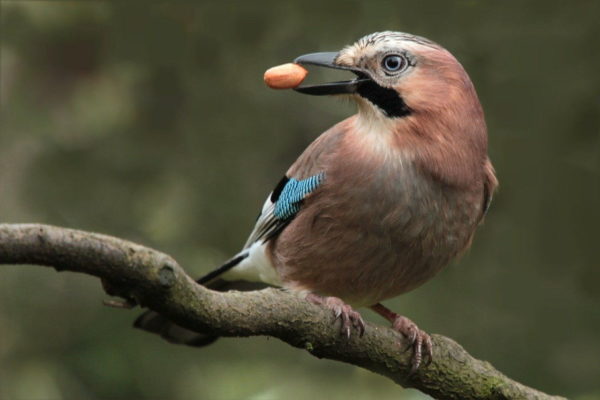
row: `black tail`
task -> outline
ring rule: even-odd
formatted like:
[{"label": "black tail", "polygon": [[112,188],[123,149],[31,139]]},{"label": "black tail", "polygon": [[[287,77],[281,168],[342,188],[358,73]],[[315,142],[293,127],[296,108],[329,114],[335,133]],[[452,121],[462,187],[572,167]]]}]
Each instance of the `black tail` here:
[{"label": "black tail", "polygon": [[206,286],[213,280],[227,271],[234,267],[238,264],[243,260],[248,257],[248,253],[245,252],[238,255],[225,263],[221,266],[205,275],[197,280],[198,283]]},{"label": "black tail", "polygon": [[[218,339],[218,336],[204,334],[192,331],[177,325],[161,315],[153,311],[146,311],[135,320],[134,327],[153,333],[158,334],[166,340],[172,343],[200,347],[208,345]],[[197,282],[204,285],[210,289],[219,291],[236,290],[255,290],[266,286],[264,284],[241,281],[227,281],[217,278],[222,274],[232,268],[248,256],[247,253],[242,253],[227,262],[218,268],[214,270],[197,280]]]}]

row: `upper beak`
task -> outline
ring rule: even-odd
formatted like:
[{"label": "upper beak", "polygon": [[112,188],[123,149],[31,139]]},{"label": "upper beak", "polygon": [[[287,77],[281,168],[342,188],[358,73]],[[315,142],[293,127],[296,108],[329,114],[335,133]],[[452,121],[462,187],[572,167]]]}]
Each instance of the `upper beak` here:
[{"label": "upper beak", "polygon": [[301,65],[315,65],[329,68],[347,70],[354,72],[357,76],[355,80],[333,82],[315,85],[301,86],[294,89],[299,92],[312,95],[350,94],[355,93],[362,83],[370,80],[366,74],[359,69],[336,64],[335,61],[338,55],[336,52],[323,52],[319,53],[313,53],[297,57],[293,62]]}]

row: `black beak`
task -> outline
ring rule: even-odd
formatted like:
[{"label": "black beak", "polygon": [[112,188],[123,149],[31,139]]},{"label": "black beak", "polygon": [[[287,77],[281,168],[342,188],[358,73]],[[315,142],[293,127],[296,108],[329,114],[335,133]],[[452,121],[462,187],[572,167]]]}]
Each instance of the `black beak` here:
[{"label": "black beak", "polygon": [[313,65],[336,69],[349,70],[356,74],[357,78],[353,80],[345,81],[333,82],[315,85],[301,86],[293,89],[301,93],[313,95],[322,95],[349,94],[356,93],[359,87],[365,82],[371,81],[365,73],[358,69],[336,64],[335,61],[337,57],[338,53],[332,52],[323,52],[321,53],[313,53],[301,56],[295,59],[294,63],[302,65]]}]

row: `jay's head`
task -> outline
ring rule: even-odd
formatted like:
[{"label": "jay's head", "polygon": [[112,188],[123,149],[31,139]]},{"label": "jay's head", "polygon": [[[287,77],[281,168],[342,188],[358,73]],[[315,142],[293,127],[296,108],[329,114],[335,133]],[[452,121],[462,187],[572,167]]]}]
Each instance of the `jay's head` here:
[{"label": "jay's head", "polygon": [[359,104],[359,114],[367,114],[378,119],[397,120],[406,117],[421,115],[433,116],[444,114],[451,118],[480,116],[481,108],[470,79],[459,62],[446,50],[428,39],[404,33],[387,31],[367,35],[339,52],[306,54],[297,58],[295,62],[302,65],[312,65],[352,71],[357,77],[353,80],[297,87],[298,92],[315,95],[344,94],[353,96]]}]

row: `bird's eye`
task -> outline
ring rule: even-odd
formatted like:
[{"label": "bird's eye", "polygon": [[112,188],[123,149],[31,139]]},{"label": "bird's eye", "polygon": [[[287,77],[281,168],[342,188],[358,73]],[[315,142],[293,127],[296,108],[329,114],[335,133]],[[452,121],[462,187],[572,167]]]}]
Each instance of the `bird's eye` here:
[{"label": "bird's eye", "polygon": [[405,57],[398,55],[388,55],[383,59],[382,64],[383,68],[390,72],[396,72],[400,71],[404,69],[408,63]]}]

